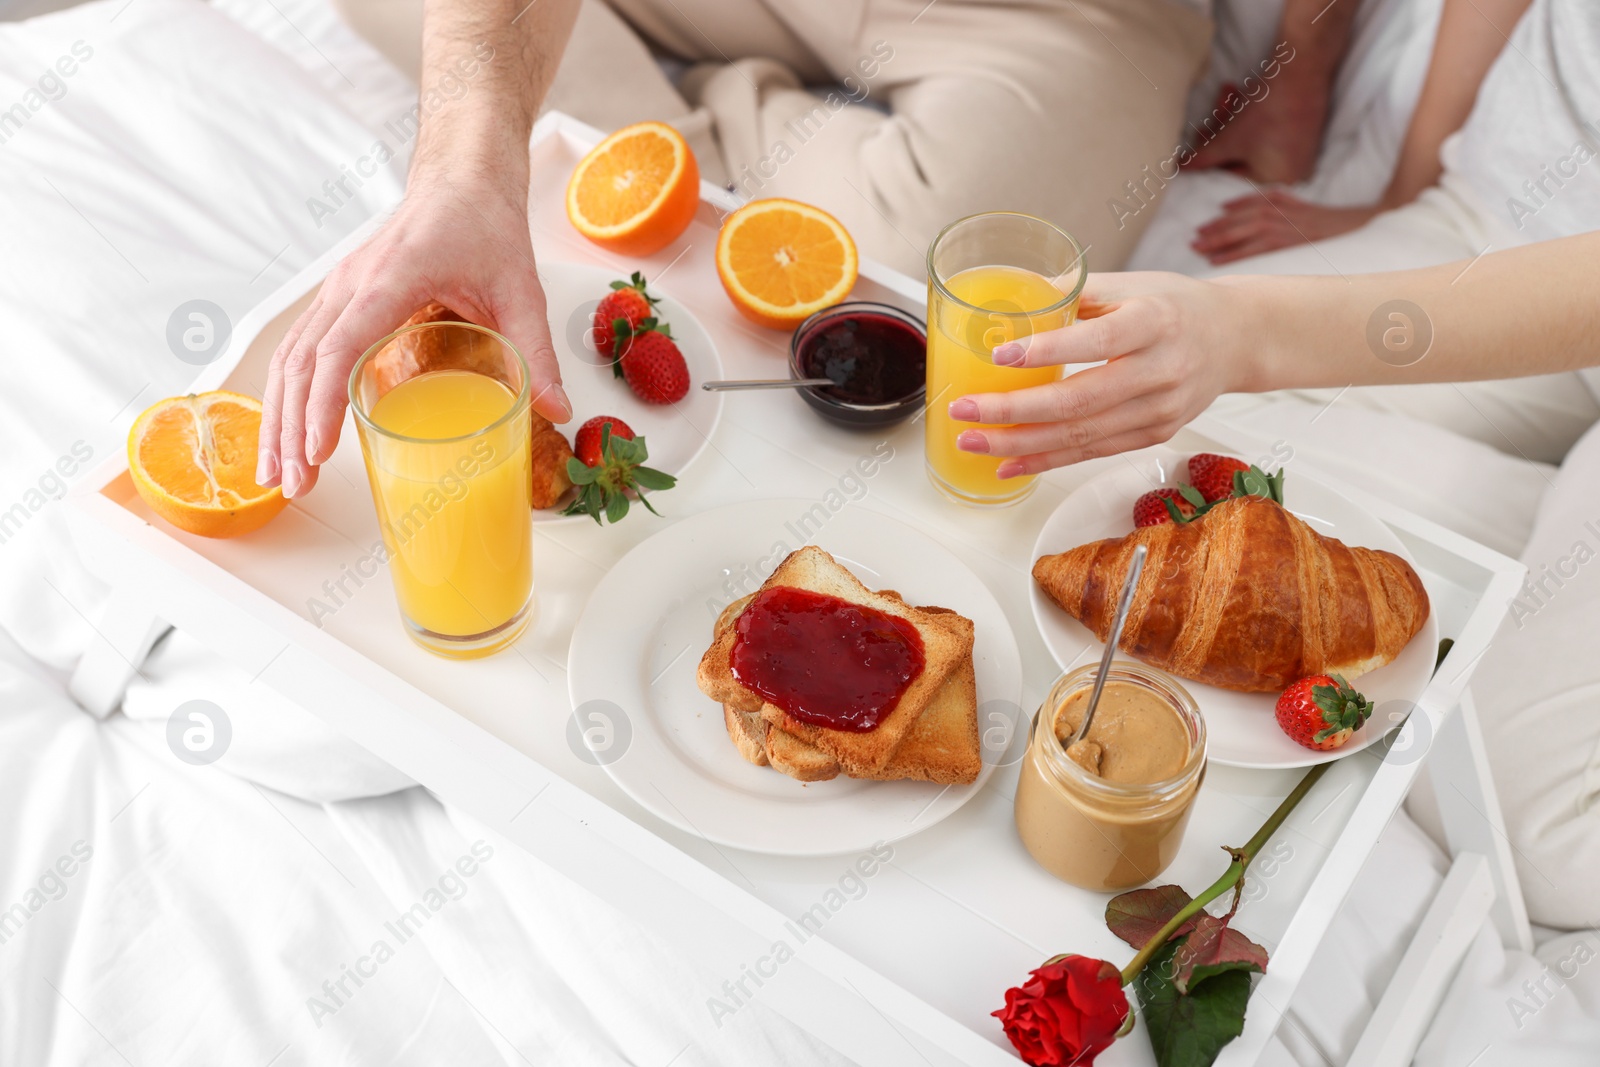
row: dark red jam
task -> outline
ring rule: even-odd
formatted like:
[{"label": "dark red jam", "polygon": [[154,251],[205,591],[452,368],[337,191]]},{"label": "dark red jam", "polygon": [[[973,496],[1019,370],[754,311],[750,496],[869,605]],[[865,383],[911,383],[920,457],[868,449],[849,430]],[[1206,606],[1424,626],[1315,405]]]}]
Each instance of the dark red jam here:
[{"label": "dark red jam", "polygon": [[925,660],[921,636],[908,620],[832,596],[778,585],[760,592],[737,620],[731,654],[731,672],[739,682],[804,724],[863,733],[878,727],[923,669]]},{"label": "dark red jam", "polygon": [[829,378],[835,385],[817,388],[819,393],[847,403],[865,405],[892,403],[910,396],[923,386],[925,379],[926,340],[913,325],[888,315],[869,312],[843,315],[822,321],[801,339],[797,361],[805,377]]}]

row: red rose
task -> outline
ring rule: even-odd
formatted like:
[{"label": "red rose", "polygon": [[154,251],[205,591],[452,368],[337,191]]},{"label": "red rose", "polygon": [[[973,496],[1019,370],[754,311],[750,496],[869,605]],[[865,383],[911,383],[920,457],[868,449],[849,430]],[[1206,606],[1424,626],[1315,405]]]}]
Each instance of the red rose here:
[{"label": "red rose", "polygon": [[1091,1067],[1097,1055],[1111,1045],[1130,1012],[1119,970],[1108,962],[1078,955],[1070,955],[1033,971],[1024,986],[1006,990],[1005,1007],[992,1013],[1001,1020],[1005,1032],[1023,1060],[1034,1067]]}]

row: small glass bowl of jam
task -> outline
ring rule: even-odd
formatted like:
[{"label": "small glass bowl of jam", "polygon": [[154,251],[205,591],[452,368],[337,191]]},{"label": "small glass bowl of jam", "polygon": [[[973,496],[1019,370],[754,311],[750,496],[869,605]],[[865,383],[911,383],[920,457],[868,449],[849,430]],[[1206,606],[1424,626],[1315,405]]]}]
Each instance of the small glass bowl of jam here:
[{"label": "small glass bowl of jam", "polygon": [[842,425],[860,427],[884,426],[902,420],[921,409],[925,388],[926,334],[921,318],[897,307],[879,302],[850,301],[810,315],[795,331],[791,340],[790,367],[791,378],[829,378],[834,385],[797,388],[803,399],[824,417]]}]

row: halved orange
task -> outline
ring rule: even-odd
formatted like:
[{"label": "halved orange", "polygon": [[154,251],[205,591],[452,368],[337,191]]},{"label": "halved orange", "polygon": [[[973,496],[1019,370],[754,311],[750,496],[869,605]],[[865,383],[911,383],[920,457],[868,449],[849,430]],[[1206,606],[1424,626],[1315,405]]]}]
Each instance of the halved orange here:
[{"label": "halved orange", "polygon": [[604,139],[579,162],[567,186],[566,208],[569,221],[583,235],[600,246],[627,257],[651,255],[677,239],[691,223],[699,204],[699,173],[696,159],[682,136],[670,126],[652,121],[626,126]]},{"label": "halved orange", "polygon": [[202,536],[224,538],[251,532],[274,518],[287,503],[279,488],[264,489],[254,481],[262,409],[259,400],[224,390],[164,399],[141,413],[130,430],[128,449],[130,472],[137,491],[153,511],[178,528]]},{"label": "halved orange", "polygon": [[843,301],[854,286],[858,272],[858,257],[854,242],[836,218],[815,207],[790,199],[772,198],[750,202],[731,214],[720,229],[716,251],[716,267],[723,286],[739,311],[753,321],[769,328],[792,330],[813,313]]}]

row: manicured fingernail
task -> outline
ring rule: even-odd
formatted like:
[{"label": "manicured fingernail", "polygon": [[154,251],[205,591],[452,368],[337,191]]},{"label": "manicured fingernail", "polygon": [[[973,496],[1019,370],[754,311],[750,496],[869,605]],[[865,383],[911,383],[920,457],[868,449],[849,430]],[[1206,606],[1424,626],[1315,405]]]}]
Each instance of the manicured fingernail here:
[{"label": "manicured fingernail", "polygon": [[947,410],[950,418],[959,421],[975,421],[980,417],[977,402],[969,398],[962,398],[950,403]]},{"label": "manicured fingernail", "polygon": [[974,453],[987,454],[990,450],[989,443],[985,434],[979,431],[968,430],[959,434],[957,438],[957,445],[960,450]]},{"label": "manicured fingernail", "polygon": [[270,487],[270,483],[275,479],[278,473],[278,465],[276,456],[270,452],[262,452],[258,457],[258,466],[256,474],[256,481],[259,486]]},{"label": "manicured fingernail", "polygon": [[551,387],[551,395],[564,410],[568,419],[572,416],[573,409],[571,402],[564,390],[560,384],[553,384]]},{"label": "manicured fingernail", "polygon": [[314,428],[308,427],[305,433],[304,442],[304,454],[308,462],[315,464],[322,462],[325,458],[321,452],[319,438]]},{"label": "manicured fingernail", "polygon": [[298,465],[292,463],[283,470],[282,487],[283,495],[287,498],[294,499],[299,489],[301,480]]},{"label": "manicured fingernail", "polygon": [[1022,345],[1016,342],[1007,342],[995,348],[992,353],[993,363],[1004,366],[1013,366],[1021,364],[1025,358],[1025,351]]},{"label": "manicured fingernail", "polygon": [[996,476],[1001,479],[1006,479],[1026,473],[1020,463],[1013,461],[1007,461],[1000,464],[996,471]]}]

